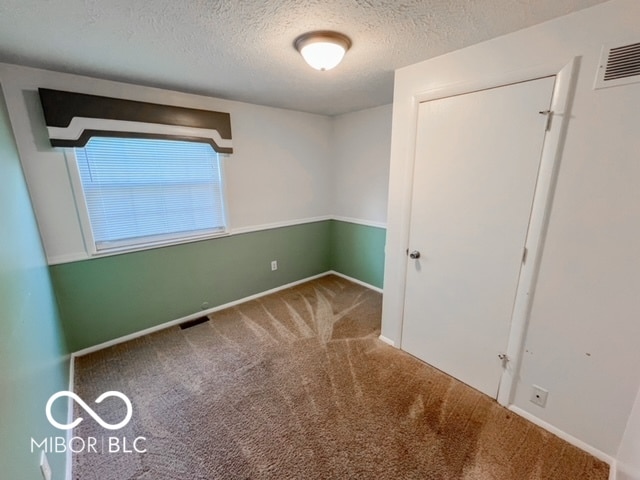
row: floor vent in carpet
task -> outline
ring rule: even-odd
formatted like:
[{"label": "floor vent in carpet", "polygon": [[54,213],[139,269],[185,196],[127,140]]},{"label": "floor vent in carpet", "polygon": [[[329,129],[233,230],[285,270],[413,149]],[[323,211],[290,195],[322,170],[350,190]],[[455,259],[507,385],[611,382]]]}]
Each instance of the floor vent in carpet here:
[{"label": "floor vent in carpet", "polygon": [[182,330],[193,327],[206,322],[210,320],[207,316],[203,316],[196,319],[184,322],[179,325]]}]

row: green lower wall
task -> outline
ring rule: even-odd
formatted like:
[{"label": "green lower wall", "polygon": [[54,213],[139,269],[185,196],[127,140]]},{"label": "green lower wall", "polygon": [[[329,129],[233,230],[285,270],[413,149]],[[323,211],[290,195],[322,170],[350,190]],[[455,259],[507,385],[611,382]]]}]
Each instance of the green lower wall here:
[{"label": "green lower wall", "polygon": [[[68,373],[69,363],[56,303],[44,254],[3,99],[0,91],[0,224],[2,231],[0,240],[0,370],[0,477],[8,479],[42,479],[39,467],[39,451],[31,452],[30,440],[32,436],[38,443],[45,437],[67,435],[49,425],[45,413],[45,405],[50,396],[59,391],[68,389]],[[53,480],[64,480],[65,455],[52,453],[47,456],[53,471]],[[61,421],[66,418],[66,403],[61,400],[54,403],[53,416]]]},{"label": "green lower wall", "polygon": [[[330,270],[329,258],[331,226],[329,221],[319,222],[218,238],[210,240],[52,266],[51,270],[68,344],[72,352],[198,312],[205,301],[210,308]],[[278,260],[278,270],[271,271],[271,260]]]},{"label": "green lower wall", "polygon": [[[318,274],[333,270],[378,287],[382,287],[384,259],[385,229],[331,220],[268,230],[137,252],[57,265],[50,269],[70,351],[76,351],[196,313],[206,301],[209,308],[217,306]],[[271,271],[271,260],[278,260],[278,270]]]},{"label": "green lower wall", "polygon": [[384,263],[385,257],[384,253],[386,237],[386,229],[339,221],[331,220],[331,234],[330,263],[331,269],[379,288],[383,287]]}]

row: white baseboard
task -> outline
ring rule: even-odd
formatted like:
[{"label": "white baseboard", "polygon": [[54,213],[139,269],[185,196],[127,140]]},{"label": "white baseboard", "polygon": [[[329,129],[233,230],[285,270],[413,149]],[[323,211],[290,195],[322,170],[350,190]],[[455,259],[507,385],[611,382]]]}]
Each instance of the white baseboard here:
[{"label": "white baseboard", "polygon": [[395,348],[396,347],[395,342],[388,338],[382,335],[380,335],[379,338],[381,341]]},{"label": "white baseboard", "polygon": [[609,464],[610,466],[609,476],[608,480],[617,480],[617,460],[613,459],[613,462]]},{"label": "white baseboard", "polygon": [[93,346],[75,352],[72,356],[82,356],[122,343],[154,333],[180,324],[192,320],[241,304],[261,297],[323,277],[334,272],[329,271],[293,282],[265,291],[214,307],[191,314],[181,318],[170,321],[130,334]]},{"label": "white baseboard", "polygon": [[194,313],[181,318],[170,321],[102,343],[77,351],[72,354],[72,366],[74,357],[86,355],[122,343],[168,328],[178,325],[185,322],[199,318],[224,309],[228,308],[283,290],[317,279],[332,274],[380,293],[382,293],[382,289],[337,272],[331,270],[326,272],[283,285],[275,288],[252,295],[224,304]]},{"label": "white baseboard", "polygon": [[349,281],[365,287],[379,293],[383,293],[383,290],[377,287],[367,283],[359,280],[338,272],[332,270],[325,273],[328,274],[326,275],[331,274],[336,275]]},{"label": "white baseboard", "polygon": [[540,419],[532,414],[514,405],[509,405],[508,409],[518,415],[553,434],[580,449],[588,453],[596,458],[605,462],[610,466],[610,471],[609,480],[615,480],[616,476],[616,459],[579,439]]},{"label": "white baseboard", "polygon": [[[70,448],[66,450],[65,460],[66,464],[65,469],[65,480],[72,480],[73,458],[71,449]],[[73,393],[74,389],[75,363],[75,354],[71,354],[69,360],[69,380],[68,391]],[[67,414],[67,423],[69,424],[73,423],[73,400],[68,397]],[[69,429],[66,434],[66,439],[67,445],[71,445],[71,441],[73,434],[73,429]]]}]

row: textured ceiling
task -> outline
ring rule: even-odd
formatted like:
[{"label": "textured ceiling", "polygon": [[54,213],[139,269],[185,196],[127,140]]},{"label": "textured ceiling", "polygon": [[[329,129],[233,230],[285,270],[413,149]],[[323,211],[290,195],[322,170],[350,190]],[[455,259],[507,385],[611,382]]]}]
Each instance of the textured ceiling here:
[{"label": "textured ceiling", "polygon": [[[604,0],[430,0],[398,2],[379,0],[245,0],[239,1],[183,0],[0,0],[0,61],[44,68],[322,114],[338,114],[391,102],[395,69],[597,4]],[[329,72],[318,72],[307,66],[291,45],[298,34],[317,29],[333,29],[351,36],[353,45],[341,65]]]}]

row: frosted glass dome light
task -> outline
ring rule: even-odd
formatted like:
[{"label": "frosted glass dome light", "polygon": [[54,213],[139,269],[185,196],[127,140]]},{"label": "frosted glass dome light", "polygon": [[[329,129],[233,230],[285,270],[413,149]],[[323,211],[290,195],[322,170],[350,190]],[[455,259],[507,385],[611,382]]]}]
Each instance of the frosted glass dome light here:
[{"label": "frosted glass dome light", "polygon": [[330,70],[338,65],[351,45],[351,40],[346,36],[337,32],[327,31],[317,31],[303,34],[296,39],[294,43],[295,47],[309,65],[315,69],[322,71]]}]

